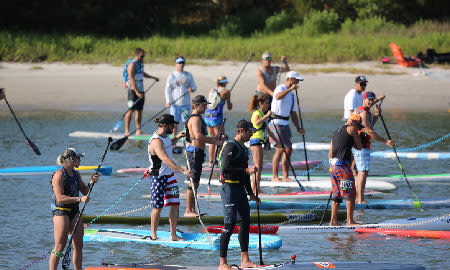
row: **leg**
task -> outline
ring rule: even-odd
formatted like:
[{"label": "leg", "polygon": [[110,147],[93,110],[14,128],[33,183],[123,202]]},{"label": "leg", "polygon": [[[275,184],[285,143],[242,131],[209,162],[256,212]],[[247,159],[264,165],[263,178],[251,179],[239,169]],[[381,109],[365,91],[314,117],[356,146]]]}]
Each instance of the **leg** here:
[{"label": "leg", "polygon": [[254,193],[256,194],[256,182],[258,185],[258,194],[261,194],[260,182],[261,178],[261,172],[263,168],[263,149],[261,145],[254,145],[250,147],[251,153],[252,151],[253,162],[258,169],[257,174],[256,172],[256,177],[255,179],[255,174],[252,174],[252,188]]},{"label": "leg", "polygon": [[341,226],[341,224],[339,224],[337,219],[337,215],[340,205],[340,203],[339,203],[334,200],[333,200],[332,204],[331,213],[331,217],[329,225],[332,226]]},{"label": "leg", "polygon": [[127,137],[130,133],[129,128],[131,120],[131,117],[134,111],[132,110],[128,110],[125,116],[125,134]]},{"label": "leg", "polygon": [[177,236],[176,234],[176,230],[179,213],[179,205],[172,205],[174,206],[170,206],[170,214],[169,214],[170,230],[171,234],[170,239],[172,241],[180,241],[185,240],[182,238]]},{"label": "leg", "polygon": [[283,156],[282,163],[282,169],[283,181],[291,181],[289,177],[290,162],[292,153],[292,148],[285,148],[285,155]]},{"label": "leg", "polygon": [[[74,267],[74,270],[82,270],[82,261],[83,257],[82,253],[83,245],[84,227],[81,218],[80,221],[74,233],[74,235],[72,239],[73,251],[73,255],[72,259]],[[71,229],[69,230],[72,230],[75,225],[77,217],[78,217],[79,213],[72,219]]]},{"label": "leg", "polygon": [[165,189],[167,185],[167,176],[162,176],[150,175],[151,189],[151,197],[152,195],[151,202],[152,209],[151,216],[151,239],[157,239],[157,229],[159,224],[161,211],[164,205],[164,199]]},{"label": "leg", "polygon": [[281,146],[277,146],[272,161],[272,172],[273,176],[272,177],[272,181],[281,181],[278,177],[278,167],[282,156],[284,152],[282,147]]},{"label": "leg", "polygon": [[346,203],[347,213],[347,225],[360,225],[360,223],[357,223],[354,219],[355,198],[354,196],[348,198]]},{"label": "leg", "polygon": [[200,183],[196,181],[195,183],[194,181],[194,187],[192,187],[192,185],[190,182],[188,189],[186,193],[186,208],[184,216],[187,217],[194,217],[198,216],[198,213],[196,213],[195,208],[195,200],[193,188],[196,188],[195,189],[196,193],[197,192],[199,184]]},{"label": "leg", "polygon": [[67,242],[67,238],[68,236],[70,223],[68,215],[58,216],[53,216],[54,230],[54,238],[55,244],[49,260],[49,270],[56,270],[59,264],[60,258]]},{"label": "leg", "polygon": [[221,234],[220,241],[220,263],[218,269],[221,270],[225,270],[232,269],[227,263],[227,256],[229,241],[235,226],[237,215],[237,208],[232,196],[232,191],[233,187],[227,184],[222,185],[220,192],[222,201],[224,208],[224,228]]},{"label": "leg", "polygon": [[[209,136],[211,137],[215,137],[220,134],[219,133],[222,125],[219,125],[215,127],[207,127]],[[215,145],[209,145],[209,166],[212,167],[212,165],[215,160],[214,161],[215,156],[215,152],[216,148]]]},{"label": "leg", "polygon": [[142,110],[137,110],[135,116],[136,131],[136,135],[140,135],[142,134],[141,125],[142,114]]},{"label": "leg", "polygon": [[258,265],[251,261],[248,255],[249,236],[250,222],[250,209],[247,197],[245,191],[242,191],[241,199],[238,204],[238,210],[240,217],[240,222],[239,239],[241,250],[241,268],[253,267],[257,267]]},{"label": "leg", "polygon": [[153,208],[151,214],[151,236],[153,240],[156,240],[157,238],[157,229],[159,224],[161,211],[162,211],[162,208]]},{"label": "leg", "polygon": [[367,203],[364,199],[364,193],[366,181],[368,173],[367,171],[359,171],[357,176],[356,185],[356,203],[360,204],[363,203]]}]

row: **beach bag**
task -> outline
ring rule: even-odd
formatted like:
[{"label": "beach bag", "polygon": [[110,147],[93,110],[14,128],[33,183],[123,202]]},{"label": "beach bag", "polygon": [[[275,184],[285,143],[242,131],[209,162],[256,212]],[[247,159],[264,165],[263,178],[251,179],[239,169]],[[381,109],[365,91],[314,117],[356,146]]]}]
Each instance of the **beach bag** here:
[{"label": "beach bag", "polygon": [[221,98],[220,96],[217,88],[213,88],[210,92],[208,96],[208,102],[211,104],[208,104],[208,109],[211,110],[215,110],[220,103],[221,102]]}]

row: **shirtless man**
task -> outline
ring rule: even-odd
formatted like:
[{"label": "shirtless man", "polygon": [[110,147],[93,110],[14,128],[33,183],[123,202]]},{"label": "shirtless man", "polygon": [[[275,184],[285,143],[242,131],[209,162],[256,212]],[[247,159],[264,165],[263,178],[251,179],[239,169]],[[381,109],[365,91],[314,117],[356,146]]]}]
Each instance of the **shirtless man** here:
[{"label": "shirtless man", "polygon": [[262,67],[258,68],[256,76],[258,83],[256,89],[256,94],[267,94],[273,97],[273,93],[276,87],[278,74],[282,72],[286,72],[290,70],[287,60],[286,56],[281,56],[281,60],[283,64],[283,67],[277,66],[272,66],[271,64],[272,60],[272,56],[270,52],[264,52],[262,56]]}]

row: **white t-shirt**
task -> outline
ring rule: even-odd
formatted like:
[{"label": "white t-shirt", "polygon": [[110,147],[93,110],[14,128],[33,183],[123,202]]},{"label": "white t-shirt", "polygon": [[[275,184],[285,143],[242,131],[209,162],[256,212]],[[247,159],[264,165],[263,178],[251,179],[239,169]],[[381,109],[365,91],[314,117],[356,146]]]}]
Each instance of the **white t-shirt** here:
[{"label": "white t-shirt", "polygon": [[[153,139],[160,139],[163,143],[164,150],[169,158],[171,159],[173,158],[172,153],[174,152],[172,151],[173,145],[172,147],[172,142],[169,135],[165,137],[165,138],[159,135],[155,132],[148,142],[148,149],[150,146],[150,144]],[[173,173],[173,170],[168,167],[164,162],[161,162],[161,166],[159,169],[159,176],[170,175]],[[152,170],[155,165],[152,159],[149,151],[147,151],[150,164],[149,167],[149,171],[153,171]]]},{"label": "white t-shirt", "polygon": [[359,107],[362,106],[363,102],[363,98],[362,93],[358,93],[355,89],[351,89],[345,96],[344,101],[344,115],[343,119],[346,120],[349,118],[350,114],[350,110],[354,110]]},{"label": "white t-shirt", "polygon": [[189,72],[184,71],[180,72],[174,71],[168,76],[165,88],[166,103],[174,104],[174,101],[177,100],[175,103],[177,105],[190,105],[191,103],[190,98],[190,94],[186,94],[183,98],[176,100],[180,97],[188,91],[188,88],[192,88],[193,92],[197,90],[192,74]]},{"label": "white t-shirt", "polygon": [[[295,104],[295,95],[292,90],[281,99],[276,101],[275,95],[279,93],[287,90],[286,84],[282,84],[278,86],[275,88],[273,98],[271,105],[271,109],[272,113],[278,115],[286,117],[289,117],[291,111],[296,111]],[[289,125],[289,120],[278,119],[274,119],[273,122],[277,125]]]}]

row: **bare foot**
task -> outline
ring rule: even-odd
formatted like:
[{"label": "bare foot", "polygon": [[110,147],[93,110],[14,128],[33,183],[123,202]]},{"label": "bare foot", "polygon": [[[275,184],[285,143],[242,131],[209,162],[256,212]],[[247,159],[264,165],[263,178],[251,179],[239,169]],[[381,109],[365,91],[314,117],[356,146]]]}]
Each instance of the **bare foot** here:
[{"label": "bare foot", "polygon": [[182,238],[177,236],[173,237],[172,236],[168,239],[171,241],[186,241]]},{"label": "bare foot", "polygon": [[329,226],[342,226],[342,224],[335,222],[337,223],[331,222],[330,221]]},{"label": "bare foot", "polygon": [[241,262],[241,266],[239,267],[244,268],[253,268],[260,267],[260,265],[258,265],[255,263],[251,261],[247,261],[245,262]]},{"label": "bare foot", "polygon": [[363,201],[355,201],[356,204],[365,204],[369,203],[365,200],[361,200]]},{"label": "bare foot", "polygon": [[283,178],[283,180],[281,181],[286,182],[290,182],[293,180],[291,178],[287,177],[288,178]]},{"label": "bare foot", "polygon": [[347,224],[345,225],[349,226],[353,226],[362,225],[362,223],[359,223],[354,221],[352,222],[347,222]]},{"label": "bare foot", "polygon": [[218,267],[219,270],[232,270],[233,268],[227,264],[220,264]]},{"label": "bare foot", "polygon": [[195,212],[185,212],[184,215],[184,217],[198,217],[198,214]]},{"label": "bare foot", "polygon": [[282,180],[281,179],[277,177],[273,177],[272,180],[274,182],[282,182]]}]

